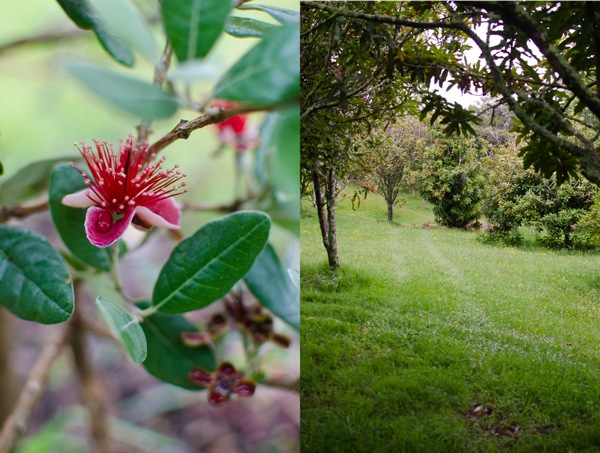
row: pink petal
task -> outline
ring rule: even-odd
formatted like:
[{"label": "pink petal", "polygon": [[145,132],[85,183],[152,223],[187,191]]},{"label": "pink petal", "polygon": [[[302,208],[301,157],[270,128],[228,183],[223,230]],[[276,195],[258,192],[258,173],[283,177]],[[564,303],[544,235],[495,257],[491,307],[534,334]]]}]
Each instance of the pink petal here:
[{"label": "pink petal", "polygon": [[62,200],[62,204],[70,207],[79,208],[85,208],[96,205],[87,195],[90,189],[83,189],[83,190],[64,196]]},{"label": "pink petal", "polygon": [[172,198],[168,198],[145,206],[138,206],[136,210],[136,215],[140,218],[147,224],[154,226],[171,229],[180,229],[181,209]]},{"label": "pink petal", "polygon": [[102,248],[108,247],[117,241],[124,233],[127,228],[130,224],[136,211],[133,209],[126,211],[124,216],[115,222],[112,221],[112,216],[110,212],[104,209],[97,207],[90,207],[86,215],[85,228],[87,236],[91,243],[96,246]]}]

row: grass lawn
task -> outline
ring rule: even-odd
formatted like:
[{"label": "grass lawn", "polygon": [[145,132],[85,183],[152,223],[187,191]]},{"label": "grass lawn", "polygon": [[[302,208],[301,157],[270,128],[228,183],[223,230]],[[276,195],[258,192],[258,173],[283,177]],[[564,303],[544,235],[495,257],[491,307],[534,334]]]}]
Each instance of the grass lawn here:
[{"label": "grass lawn", "polygon": [[354,212],[346,199],[338,206],[338,239],[342,268],[336,275],[328,272],[315,211],[306,203],[302,212],[302,314],[301,351],[302,450],[308,452],[474,452],[502,451],[533,452],[600,452],[600,254],[556,251],[533,247],[513,248],[485,245],[477,240],[478,232],[423,227],[424,222],[434,224],[431,209],[408,194],[406,205],[396,210],[394,223],[387,223],[385,202],[379,196],[371,196]]}]

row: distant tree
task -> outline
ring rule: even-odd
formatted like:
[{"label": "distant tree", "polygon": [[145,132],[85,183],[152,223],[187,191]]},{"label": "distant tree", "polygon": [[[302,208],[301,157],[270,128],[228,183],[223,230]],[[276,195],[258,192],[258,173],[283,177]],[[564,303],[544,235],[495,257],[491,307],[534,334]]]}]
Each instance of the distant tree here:
[{"label": "distant tree", "polygon": [[[574,237],[577,232],[576,226],[586,215],[591,226],[592,219],[588,214],[600,192],[596,186],[581,178],[573,178],[559,185],[555,177],[546,178],[530,169],[524,169],[514,150],[496,156],[493,163],[486,173],[486,183],[482,205],[482,213],[492,224],[494,228],[487,233],[505,242],[514,243],[519,242],[518,226],[527,225],[544,234],[540,240],[545,245],[556,247],[574,248],[575,243]],[[586,242],[591,240],[591,231],[589,227]]]},{"label": "distant tree", "polygon": [[436,222],[448,227],[465,228],[469,223],[478,222],[480,214],[479,207],[483,185],[481,171],[482,145],[474,139],[463,139],[456,137],[445,137],[441,136],[434,146],[430,147],[426,152],[420,177],[420,192],[424,199],[432,204]]},{"label": "distant tree", "polygon": [[404,176],[405,162],[402,149],[397,146],[392,139],[392,137],[384,133],[380,141],[376,146],[374,154],[377,156],[378,163],[375,168],[373,176],[377,186],[377,191],[385,200],[387,204],[387,220],[391,222],[393,219],[393,207],[397,203],[399,195],[401,191],[401,184]]}]

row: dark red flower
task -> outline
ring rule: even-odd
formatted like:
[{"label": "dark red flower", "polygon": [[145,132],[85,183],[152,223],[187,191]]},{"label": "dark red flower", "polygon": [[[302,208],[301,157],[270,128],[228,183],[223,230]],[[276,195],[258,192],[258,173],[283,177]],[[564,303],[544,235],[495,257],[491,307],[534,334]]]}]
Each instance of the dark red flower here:
[{"label": "dark red flower", "polygon": [[[257,130],[248,123],[248,116],[244,114],[232,116],[221,122],[214,124],[218,131],[218,136],[221,143],[231,147],[238,153],[242,153],[257,146],[258,142],[257,137]],[[236,104],[224,101],[214,101],[211,105],[215,107],[219,107],[225,109],[232,109]]]},{"label": "dark red flower", "polygon": [[216,405],[220,405],[228,401],[230,397],[234,393],[242,397],[248,397],[253,395],[255,391],[256,385],[254,381],[250,379],[242,377],[236,370],[234,366],[228,362],[225,362],[220,364],[215,372],[208,372],[197,366],[187,375],[191,382],[197,385],[208,389],[208,397],[209,403]]},{"label": "dark red flower", "polygon": [[88,188],[64,197],[61,203],[73,207],[88,208],[85,224],[86,234],[91,243],[99,247],[108,247],[120,238],[131,223],[148,230],[153,226],[175,229],[180,227],[181,210],[171,197],[184,193],[185,181],[178,186],[174,184],[186,175],[177,170],[177,165],[172,169],[163,171],[164,157],[154,164],[150,164],[148,145],[134,146],[131,134],[125,141],[121,141],[118,154],[113,152],[112,145],[106,142],[94,141],[96,152],[91,147],[83,144],[79,149],[89,168],[89,175],[71,164],[84,178]]}]

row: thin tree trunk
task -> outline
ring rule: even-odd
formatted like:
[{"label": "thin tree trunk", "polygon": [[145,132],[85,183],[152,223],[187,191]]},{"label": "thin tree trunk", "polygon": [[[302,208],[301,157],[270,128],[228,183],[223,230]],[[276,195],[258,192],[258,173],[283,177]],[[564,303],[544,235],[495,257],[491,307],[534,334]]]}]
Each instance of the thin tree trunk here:
[{"label": "thin tree trunk", "polygon": [[336,175],[334,167],[332,166],[328,169],[326,187],[327,217],[329,226],[328,233],[328,246],[326,247],[327,251],[330,269],[334,270],[340,267],[337,245],[337,232],[335,206],[336,204]]},{"label": "thin tree trunk", "polygon": [[313,189],[315,204],[317,210],[319,222],[323,243],[326,251],[328,247],[328,228],[326,212],[325,207],[325,200],[322,193],[321,188],[321,179],[318,171],[315,166],[312,173],[313,181]]},{"label": "thin tree trunk", "polygon": [[0,425],[1,427],[12,410],[13,406],[16,401],[17,391],[14,378],[13,367],[11,363],[12,335],[11,316],[4,308],[0,307],[0,395],[3,395],[0,398]]},{"label": "thin tree trunk", "polygon": [[392,203],[388,202],[387,205],[387,219],[390,223],[393,219],[393,201]]}]

